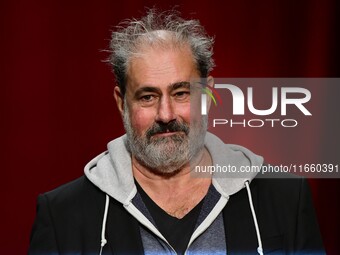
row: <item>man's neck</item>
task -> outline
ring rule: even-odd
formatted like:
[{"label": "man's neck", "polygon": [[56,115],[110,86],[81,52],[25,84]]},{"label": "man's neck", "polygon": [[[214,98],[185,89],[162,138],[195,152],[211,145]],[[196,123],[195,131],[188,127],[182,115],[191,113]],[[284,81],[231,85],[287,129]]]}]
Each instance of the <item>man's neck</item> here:
[{"label": "man's neck", "polygon": [[[132,159],[132,165],[133,175],[143,189],[156,204],[169,214],[178,218],[182,218],[202,200],[206,194],[211,183],[211,178],[207,177],[201,178],[193,177],[191,173],[192,167],[191,169],[189,163],[186,165],[172,176],[167,176],[155,173],[139,163],[133,156]],[[211,157],[208,151],[204,148],[200,154],[196,159],[197,165],[211,165],[212,163]]]}]

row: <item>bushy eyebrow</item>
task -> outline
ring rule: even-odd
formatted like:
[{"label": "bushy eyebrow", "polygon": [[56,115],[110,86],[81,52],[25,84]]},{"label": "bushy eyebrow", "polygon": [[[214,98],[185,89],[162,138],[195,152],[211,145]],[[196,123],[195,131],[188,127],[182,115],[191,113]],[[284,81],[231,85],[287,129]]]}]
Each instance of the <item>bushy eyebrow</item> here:
[{"label": "bushy eyebrow", "polygon": [[190,87],[190,82],[184,81],[180,81],[182,82],[177,82],[169,85],[168,90],[171,91],[181,88],[184,88],[189,89]]},{"label": "bushy eyebrow", "polygon": [[[135,97],[137,97],[137,98],[142,94],[146,92],[159,93],[160,95],[161,91],[159,88],[151,86],[146,86],[139,88],[135,93]],[[189,89],[190,87],[190,82],[186,81],[182,81],[180,82],[176,82],[168,85],[168,91],[172,91],[180,88],[184,88]]]}]

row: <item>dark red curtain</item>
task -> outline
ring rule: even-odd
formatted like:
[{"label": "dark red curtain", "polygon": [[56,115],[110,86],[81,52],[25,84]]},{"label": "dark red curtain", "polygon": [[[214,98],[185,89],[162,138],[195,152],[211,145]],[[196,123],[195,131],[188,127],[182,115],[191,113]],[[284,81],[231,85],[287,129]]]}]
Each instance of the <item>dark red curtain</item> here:
[{"label": "dark red curtain", "polygon": [[[274,1],[270,0],[252,1],[158,1],[137,0],[133,1],[52,1],[4,1],[0,1],[0,42],[1,126],[1,163],[2,181],[0,186],[1,194],[1,254],[25,254],[28,246],[30,230],[34,219],[36,198],[38,194],[52,189],[81,175],[85,163],[105,149],[107,142],[124,133],[122,125],[112,97],[114,82],[109,66],[102,62],[108,55],[103,51],[107,48],[111,29],[122,19],[140,16],[146,6],[151,7],[155,5],[164,9],[177,5],[184,16],[198,18],[211,35],[216,35],[215,57],[217,66],[212,75],[219,77],[339,77],[339,2],[335,0],[315,1]],[[328,254],[340,254],[339,240],[340,226],[339,180],[311,179],[313,195],[322,234]],[[306,150],[316,156],[315,161],[339,159],[339,138],[340,122],[338,115],[320,120],[319,125],[309,127],[305,132],[310,135],[299,134],[295,136],[290,145],[295,148],[294,157],[303,157]],[[280,143],[287,145],[287,136],[278,137],[275,146],[251,138],[251,134],[241,134],[229,138],[234,144],[238,141],[269,158],[280,158]],[[335,88],[320,88],[320,109],[339,109],[338,97],[340,90]],[[261,139],[266,140],[267,133],[263,133]]]}]

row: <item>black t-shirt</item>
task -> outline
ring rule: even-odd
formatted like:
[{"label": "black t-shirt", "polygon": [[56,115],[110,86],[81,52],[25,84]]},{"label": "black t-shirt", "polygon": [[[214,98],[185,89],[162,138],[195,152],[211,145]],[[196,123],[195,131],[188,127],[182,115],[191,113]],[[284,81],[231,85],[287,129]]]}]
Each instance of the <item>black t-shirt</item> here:
[{"label": "black t-shirt", "polygon": [[175,250],[177,254],[184,254],[185,251],[190,240],[191,236],[194,231],[197,220],[203,203],[203,199],[187,214],[183,218],[179,219],[168,214],[161,208],[150,198],[136,181],[137,189],[156,224],[158,229],[161,233]]}]

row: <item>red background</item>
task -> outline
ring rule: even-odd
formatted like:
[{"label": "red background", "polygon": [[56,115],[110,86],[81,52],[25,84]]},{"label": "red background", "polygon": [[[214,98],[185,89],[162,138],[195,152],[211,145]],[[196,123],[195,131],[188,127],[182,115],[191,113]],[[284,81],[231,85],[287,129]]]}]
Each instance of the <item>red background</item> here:
[{"label": "red background", "polygon": [[[81,175],[85,163],[105,149],[107,142],[124,133],[122,125],[112,97],[114,80],[109,67],[101,61],[108,56],[102,50],[107,48],[111,29],[122,19],[140,16],[145,6],[157,6],[164,9],[177,4],[184,16],[198,18],[211,35],[216,35],[215,56],[217,66],[212,75],[218,77],[339,77],[339,19],[339,4],[336,0],[316,1],[275,1],[271,0],[255,1],[163,1],[159,3],[152,1],[68,1],[64,0],[38,1],[8,1],[0,1],[0,70],[1,98],[0,102],[1,134],[1,222],[0,254],[25,254],[28,246],[30,229],[34,219],[36,198],[38,194],[52,189]],[[326,249],[328,254],[340,254],[339,240],[340,228],[339,180],[311,180],[313,196]],[[296,135],[290,146],[295,148],[295,157],[303,156],[306,150],[313,151],[316,156],[315,162],[338,159],[340,122],[338,116],[323,119],[318,126],[312,126],[304,131],[306,135]],[[270,160],[286,153],[280,146],[273,146],[263,133],[264,144],[243,134],[231,137],[232,142],[241,141],[243,145],[250,147]],[[336,98],[340,93],[338,89],[323,91],[321,107],[330,109],[340,108]],[[287,137],[283,136],[275,139],[287,144]]]}]

